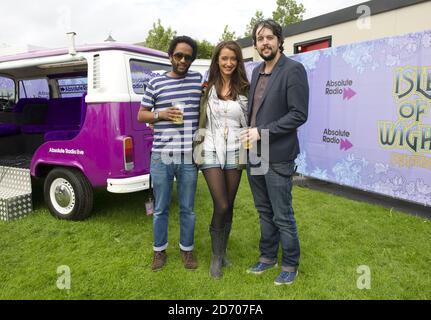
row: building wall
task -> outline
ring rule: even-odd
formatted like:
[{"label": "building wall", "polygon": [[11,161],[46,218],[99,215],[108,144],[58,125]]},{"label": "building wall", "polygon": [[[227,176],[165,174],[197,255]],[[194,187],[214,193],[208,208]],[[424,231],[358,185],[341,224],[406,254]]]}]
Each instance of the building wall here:
[{"label": "building wall", "polygon": [[[358,28],[356,20],[300,34],[286,38],[284,45],[284,53],[288,55],[293,54],[294,48],[294,44],[325,37],[332,36],[332,47],[358,42],[377,39],[392,36],[431,29],[431,2],[425,2],[419,4],[375,15],[371,15],[371,29],[362,29]],[[252,46],[243,49],[244,58],[253,58],[253,60],[260,60],[259,56]]]},{"label": "building wall", "polygon": [[259,58],[260,58],[253,46],[245,48],[242,48],[242,51],[244,59],[248,59],[252,58],[253,60],[253,61],[258,59]]}]

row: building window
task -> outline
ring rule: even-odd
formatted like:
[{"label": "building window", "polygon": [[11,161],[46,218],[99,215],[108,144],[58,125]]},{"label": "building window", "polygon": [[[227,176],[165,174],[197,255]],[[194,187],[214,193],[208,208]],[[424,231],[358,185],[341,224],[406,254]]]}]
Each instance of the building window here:
[{"label": "building window", "polygon": [[294,52],[295,54],[317,50],[331,47],[332,45],[332,37],[330,36],[326,37],[307,41],[294,44]]}]

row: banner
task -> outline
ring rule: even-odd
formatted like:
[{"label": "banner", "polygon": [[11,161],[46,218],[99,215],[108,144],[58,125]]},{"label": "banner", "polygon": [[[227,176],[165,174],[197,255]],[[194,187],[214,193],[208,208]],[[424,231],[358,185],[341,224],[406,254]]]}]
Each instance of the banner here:
[{"label": "banner", "polygon": [[310,87],[309,117],[307,123],[299,128],[301,152],[297,159],[298,172],[304,175],[327,181],[426,205],[431,205],[431,31],[422,32],[303,53],[292,57],[303,64],[307,71]]}]

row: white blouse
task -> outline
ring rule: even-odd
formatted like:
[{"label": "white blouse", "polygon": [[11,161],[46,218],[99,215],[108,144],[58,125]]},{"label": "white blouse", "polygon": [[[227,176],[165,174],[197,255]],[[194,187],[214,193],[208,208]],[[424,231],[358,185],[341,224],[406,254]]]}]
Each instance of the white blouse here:
[{"label": "white blouse", "polygon": [[235,151],[239,149],[240,145],[240,134],[241,128],[247,125],[247,97],[240,95],[236,101],[230,100],[225,101],[218,98],[215,88],[213,87],[210,89],[207,106],[207,118],[204,142],[204,146],[203,147],[205,151],[216,151],[221,164],[225,158],[221,155],[226,153],[226,151]]}]

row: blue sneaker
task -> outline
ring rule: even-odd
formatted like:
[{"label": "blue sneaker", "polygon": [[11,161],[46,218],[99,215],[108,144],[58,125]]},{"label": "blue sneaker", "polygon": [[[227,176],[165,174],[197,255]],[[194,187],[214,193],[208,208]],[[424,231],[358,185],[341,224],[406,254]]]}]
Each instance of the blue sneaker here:
[{"label": "blue sneaker", "polygon": [[255,265],[247,270],[247,273],[260,274],[261,274],[267,270],[277,266],[277,263],[273,264],[269,264],[261,262],[257,262]]},{"label": "blue sneaker", "polygon": [[294,272],[290,272],[282,271],[274,281],[275,285],[280,285],[287,284],[289,285],[293,283],[298,274],[298,271]]}]

